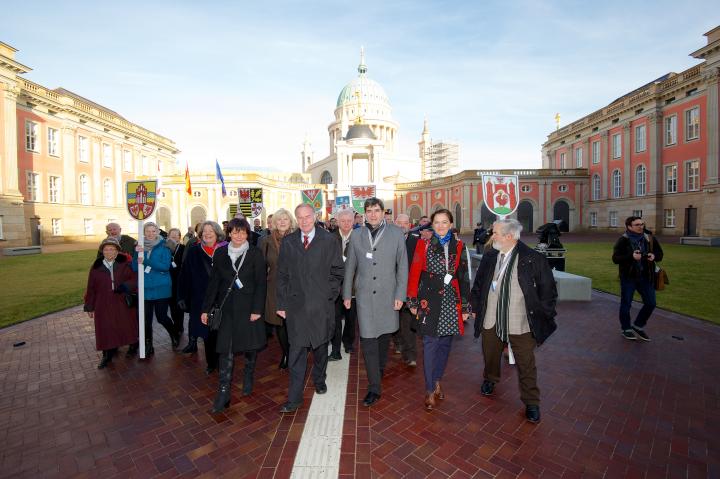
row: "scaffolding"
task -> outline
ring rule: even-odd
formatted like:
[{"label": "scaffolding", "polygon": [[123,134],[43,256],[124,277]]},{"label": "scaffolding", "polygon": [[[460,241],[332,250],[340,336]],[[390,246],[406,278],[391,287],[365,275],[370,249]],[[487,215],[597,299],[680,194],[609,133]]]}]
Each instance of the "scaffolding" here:
[{"label": "scaffolding", "polygon": [[431,142],[426,148],[423,160],[423,169],[424,175],[423,179],[433,179],[448,176],[459,171],[459,144],[445,141],[438,142]]}]

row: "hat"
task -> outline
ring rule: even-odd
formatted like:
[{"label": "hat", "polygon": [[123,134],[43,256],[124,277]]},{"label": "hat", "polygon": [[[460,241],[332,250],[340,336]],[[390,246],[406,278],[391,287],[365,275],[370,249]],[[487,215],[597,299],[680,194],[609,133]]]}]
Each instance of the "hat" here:
[{"label": "hat", "polygon": [[112,237],[106,237],[101,243],[99,247],[100,252],[101,251],[103,250],[105,246],[110,245],[115,247],[118,251],[119,252],[121,251],[121,247],[118,240]]}]

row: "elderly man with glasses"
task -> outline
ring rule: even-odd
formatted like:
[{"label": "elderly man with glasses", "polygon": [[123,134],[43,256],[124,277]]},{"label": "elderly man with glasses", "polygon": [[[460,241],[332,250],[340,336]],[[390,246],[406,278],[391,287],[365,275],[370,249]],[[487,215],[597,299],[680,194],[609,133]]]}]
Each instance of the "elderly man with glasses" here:
[{"label": "elderly man with glasses", "polygon": [[[663,251],[658,241],[645,227],[644,221],[639,216],[630,216],[625,221],[626,231],[617,241],[614,246],[612,258],[613,262],[619,266],[619,272],[621,287],[621,302],[619,314],[622,335],[625,339],[632,340],[639,338],[645,341],[651,341],[644,329],[647,322],[656,305],[655,289],[654,285],[655,263],[663,260]],[[635,291],[641,295],[643,305],[632,325],[630,312]]]}]

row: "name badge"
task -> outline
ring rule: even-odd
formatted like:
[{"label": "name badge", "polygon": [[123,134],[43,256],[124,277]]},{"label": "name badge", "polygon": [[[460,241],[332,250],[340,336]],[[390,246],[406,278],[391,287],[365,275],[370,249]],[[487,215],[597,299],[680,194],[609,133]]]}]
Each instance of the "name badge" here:
[{"label": "name badge", "polygon": [[145,273],[150,273],[151,269],[151,267],[150,266],[146,266],[144,270]]},{"label": "name badge", "polygon": [[373,254],[371,252],[367,252],[366,254],[366,258],[369,259],[373,259]]},{"label": "name badge", "polygon": [[243,284],[242,283],[239,279],[235,279],[235,284],[239,290],[243,288]]},{"label": "name badge", "polygon": [[173,262],[175,261],[171,262],[171,266],[174,268],[177,268],[177,266],[175,262]]},{"label": "name badge", "polygon": [[497,281],[492,281],[491,285],[493,292],[496,291],[497,283]]},{"label": "name badge", "polygon": [[343,260],[343,262],[346,262],[347,258],[346,256],[342,256]]},{"label": "name badge", "polygon": [[444,284],[448,285],[448,283],[449,285],[452,279],[452,275],[448,274],[447,273],[444,277]]}]

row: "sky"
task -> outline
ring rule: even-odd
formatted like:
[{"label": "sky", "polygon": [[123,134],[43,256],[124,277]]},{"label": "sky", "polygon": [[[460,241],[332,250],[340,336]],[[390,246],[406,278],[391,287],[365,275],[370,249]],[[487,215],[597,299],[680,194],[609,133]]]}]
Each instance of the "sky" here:
[{"label": "sky", "polygon": [[31,9],[4,9],[0,40],[18,49],[15,60],[34,69],[24,77],[48,88],[63,87],[119,113],[126,119],[176,141],[181,169],[213,171],[216,157],[224,168],[265,168],[300,172],[302,143],[307,135],[318,160],[329,154],[328,129],[341,88],[357,76],[360,46],[365,46],[368,77],[378,82],[388,95],[395,121],[399,123],[400,155],[408,159],[416,156],[425,117],[433,139],[459,142],[461,169],[541,168],[541,146],[555,127],[555,113],[560,113],[562,126],[602,108],[620,96],[668,72],[679,72],[700,63],[688,55],[706,44],[704,33],[720,24],[715,1],[697,0],[691,8],[667,1],[546,2],[542,1],[284,1],[184,1],[62,2],[36,1]]}]

